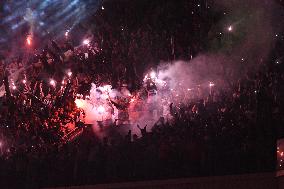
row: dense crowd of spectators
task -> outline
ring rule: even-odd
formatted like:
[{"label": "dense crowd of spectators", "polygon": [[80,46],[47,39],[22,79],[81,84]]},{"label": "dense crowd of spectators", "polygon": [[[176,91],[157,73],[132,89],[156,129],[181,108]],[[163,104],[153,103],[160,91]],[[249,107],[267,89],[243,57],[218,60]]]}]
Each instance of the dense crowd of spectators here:
[{"label": "dense crowd of spectators", "polygon": [[[47,64],[54,74],[41,76],[47,69],[43,66],[39,68],[34,65],[23,65],[24,69],[16,77],[12,77],[15,73],[10,73],[10,77],[3,76],[6,94],[1,99],[1,171],[1,181],[10,181],[7,186],[25,184],[27,188],[43,186],[85,184],[133,180],[167,178],[241,173],[248,172],[271,171],[275,166],[275,145],[277,138],[282,137],[284,133],[282,128],[283,120],[283,87],[284,77],[280,65],[273,65],[264,72],[252,73],[247,73],[245,77],[233,83],[231,90],[212,90],[205,99],[194,98],[182,103],[177,103],[174,99],[169,108],[172,119],[169,121],[162,117],[153,126],[137,125],[141,132],[139,135],[130,133],[137,126],[109,126],[110,131],[108,137],[100,138],[89,128],[85,128],[82,134],[68,142],[64,141],[64,136],[71,132],[67,124],[79,125],[79,118],[81,113],[74,103],[77,92],[87,95],[90,88],[90,82],[102,82],[93,78],[88,78],[90,70],[77,68],[62,72],[56,77],[57,69],[54,60]],[[91,47],[73,50],[71,65],[66,62],[66,69],[72,67],[73,61],[78,65],[86,65],[77,52],[82,50],[83,55],[87,49],[89,60]],[[118,131],[130,129],[128,133]]]},{"label": "dense crowd of spectators", "polygon": [[[102,11],[96,21],[99,28],[95,37],[89,37],[90,41],[76,48],[71,45],[68,36],[63,46],[53,42],[39,54],[19,58],[8,63],[0,62],[0,94],[5,93],[0,99],[0,182],[4,188],[16,188],[20,186],[28,188],[35,188],[47,186],[89,184],[135,180],[245,173],[250,172],[273,171],[275,166],[276,139],[284,136],[283,124],[284,102],[284,83],[283,66],[281,61],[276,64],[272,61],[262,62],[263,68],[255,72],[244,69],[245,76],[236,81],[231,81],[229,89],[218,88],[203,98],[190,99],[181,103],[173,100],[169,107],[171,120],[162,117],[153,125],[126,125],[119,127],[112,125],[108,127],[109,133],[106,137],[100,138],[92,131],[91,127],[81,128],[82,124],[80,118],[85,115],[74,103],[77,94],[88,95],[93,82],[98,85],[110,84],[117,89],[125,82],[131,92],[142,87],[142,74],[148,67],[161,60],[190,59],[205,48],[206,37],[201,37],[214,22],[206,18],[211,11],[200,12],[199,8],[192,13],[192,20],[184,20],[180,23],[176,23],[174,18],[165,18],[165,23],[155,21],[159,20],[158,12],[164,13],[167,9],[161,10],[153,5],[153,15],[145,18],[142,26],[135,25],[135,18],[129,19],[127,23],[110,18]],[[193,3],[186,3],[182,12],[177,18],[187,14]],[[193,37],[190,32],[182,34],[185,25],[192,29]],[[117,9],[118,4],[108,4],[105,9]],[[123,12],[127,18],[138,9],[132,8],[127,16],[127,11]],[[135,129],[142,131],[138,135],[131,132]],[[168,1],[168,8],[176,1]],[[169,15],[175,15],[176,11],[172,9]],[[200,4],[207,10],[205,3]],[[75,137],[69,140],[70,134]]]}]

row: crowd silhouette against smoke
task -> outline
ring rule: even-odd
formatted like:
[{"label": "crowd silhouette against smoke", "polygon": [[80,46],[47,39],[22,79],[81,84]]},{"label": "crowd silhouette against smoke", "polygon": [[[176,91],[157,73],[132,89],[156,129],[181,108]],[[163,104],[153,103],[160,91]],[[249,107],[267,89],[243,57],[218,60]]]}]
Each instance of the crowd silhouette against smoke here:
[{"label": "crowd silhouette against smoke", "polygon": [[203,0],[191,1],[158,0],[124,1],[107,0],[103,2],[94,14],[87,17],[77,25],[61,32],[62,36],[48,39],[44,36],[29,32],[23,38],[24,43],[15,51],[16,46],[0,42],[1,55],[0,68],[0,181],[2,188],[36,188],[52,186],[81,185],[111,182],[247,173],[271,171],[276,167],[276,140],[284,136],[283,124],[284,104],[284,74],[283,70],[284,44],[282,5],[276,1],[266,1],[260,2],[252,0],[247,2]]}]

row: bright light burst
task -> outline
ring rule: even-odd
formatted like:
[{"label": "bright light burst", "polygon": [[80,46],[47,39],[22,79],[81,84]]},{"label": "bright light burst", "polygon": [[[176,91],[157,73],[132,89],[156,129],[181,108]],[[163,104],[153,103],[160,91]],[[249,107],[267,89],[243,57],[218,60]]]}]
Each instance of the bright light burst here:
[{"label": "bright light burst", "polygon": [[51,79],[50,82],[50,86],[51,84],[54,88],[56,84],[55,80]]},{"label": "bright light burst", "polygon": [[75,103],[78,109],[79,108],[83,108],[84,107],[84,103],[83,100],[79,99],[77,99],[76,98]]},{"label": "bright light burst", "polygon": [[70,71],[66,74],[70,77],[72,76],[72,72]]},{"label": "bright light burst", "polygon": [[32,36],[30,35],[28,35],[26,39],[26,43],[30,46],[32,43]]},{"label": "bright light burst", "polygon": [[135,100],[135,98],[131,98],[130,102],[133,103]]},{"label": "bright light burst", "polygon": [[[19,1],[1,1],[1,7],[3,7],[3,10],[1,10],[1,16],[0,25],[3,26],[3,31],[8,31],[5,34],[5,41],[0,38],[0,43],[1,45],[11,39],[12,39],[18,43],[25,42],[28,46],[33,44],[32,40],[26,41],[26,36],[19,36],[19,33],[22,33],[23,29],[28,29],[30,34],[37,36],[41,43],[45,43],[49,41],[47,35],[51,35],[55,38],[64,36],[69,37],[71,31],[82,21],[94,14],[98,9],[102,8],[101,4],[101,0],[66,0],[62,1],[48,0],[41,0],[23,1],[17,0]],[[69,29],[66,32],[66,27]]]},{"label": "bright light burst", "polygon": [[156,74],[153,70],[150,74],[151,79],[155,79],[156,78]]},{"label": "bright light burst", "polygon": [[230,33],[233,29],[234,28],[230,25],[227,29]]},{"label": "bright light burst", "polygon": [[83,39],[83,44],[85,45],[89,45],[90,44],[90,40],[89,39],[85,39],[84,41]]},{"label": "bright light burst", "polygon": [[212,87],[216,85],[212,82],[210,82],[209,85],[209,87]]},{"label": "bright light burst", "polygon": [[69,31],[68,29],[65,33],[65,37],[68,37],[69,35]]}]

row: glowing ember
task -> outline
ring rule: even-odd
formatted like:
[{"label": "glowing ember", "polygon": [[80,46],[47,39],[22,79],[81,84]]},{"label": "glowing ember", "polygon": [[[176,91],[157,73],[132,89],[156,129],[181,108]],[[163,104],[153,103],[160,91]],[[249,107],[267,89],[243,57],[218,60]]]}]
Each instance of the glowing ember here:
[{"label": "glowing ember", "polygon": [[25,79],[21,81],[23,82],[21,83],[26,84],[26,80]]}]

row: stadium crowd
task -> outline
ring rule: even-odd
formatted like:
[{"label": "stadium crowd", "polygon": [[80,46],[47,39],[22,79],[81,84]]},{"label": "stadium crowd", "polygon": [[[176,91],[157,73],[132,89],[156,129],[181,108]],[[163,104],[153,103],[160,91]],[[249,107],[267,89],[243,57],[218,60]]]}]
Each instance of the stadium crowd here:
[{"label": "stadium crowd", "polygon": [[[162,116],[153,126],[147,125],[118,126],[128,130],[123,134],[119,133],[116,125],[111,125],[112,132],[107,136],[101,138],[94,133],[90,127],[83,127],[80,118],[85,115],[74,103],[77,94],[89,95],[92,83],[99,85],[109,84],[118,89],[123,83],[127,83],[128,89],[132,92],[142,88],[142,75],[149,65],[142,64],[143,61],[151,63],[162,60],[190,59],[206,48],[203,42],[209,39],[200,37],[200,33],[206,33],[212,24],[213,20],[206,20],[208,12],[205,14],[195,13],[193,19],[185,22],[192,23],[195,36],[184,34],[176,28],[184,27],[149,24],[136,29],[135,18],[129,20],[133,21],[132,26],[127,27],[119,22],[117,26],[110,27],[111,24],[96,20],[101,31],[96,31],[96,38],[91,38],[79,47],[74,48],[68,38],[63,45],[59,45],[54,41],[41,52],[31,56],[17,58],[8,63],[2,61],[0,67],[0,94],[4,93],[0,100],[0,182],[4,188],[37,188],[51,186],[90,184],[100,183],[196,176],[234,174],[252,172],[273,171],[275,166],[276,139],[284,136],[283,124],[284,102],[284,78],[282,61],[276,64],[273,57],[270,61],[262,62],[262,67],[259,71],[243,70],[245,76],[232,82],[229,89],[215,89],[205,97],[178,103],[173,99],[169,107],[172,119],[169,121]],[[152,23],[159,9],[157,8],[145,23]],[[131,133],[135,126],[142,132],[138,135]],[[175,31],[168,30],[175,27]],[[175,24],[174,18],[171,24]]]},{"label": "stadium crowd", "polygon": [[[281,72],[281,65],[273,65],[264,72],[254,73],[247,73],[246,77],[236,81],[230,90],[215,90],[203,99],[192,99],[183,103],[170,103],[170,113],[173,119],[169,122],[162,116],[153,127],[140,125],[141,135],[131,134],[132,127],[120,126],[131,130],[126,134],[112,134],[102,139],[95,135],[90,128],[85,128],[80,136],[66,142],[64,136],[71,132],[68,124],[79,126],[79,118],[82,113],[76,106],[74,102],[77,93],[88,95],[90,88],[91,82],[102,82],[93,76],[101,76],[99,72],[92,75],[90,67],[84,68],[90,60],[92,46],[74,51],[69,61],[61,65],[54,64],[54,59],[47,64],[48,68],[36,64],[14,65],[26,67],[17,74],[17,80],[13,81],[6,71],[3,77],[6,94],[1,99],[1,171],[1,181],[13,180],[16,185],[28,183],[27,188],[43,186],[84,184],[110,181],[115,182],[127,180],[167,178],[189,176],[213,175],[265,171],[273,170],[275,161],[274,155],[276,139],[282,137],[284,132],[281,126],[283,122],[283,82],[284,76]],[[50,61],[46,58],[41,57],[41,62]],[[88,52],[88,57],[85,58],[84,50]],[[74,72],[66,71],[68,66]],[[52,74],[48,74],[48,69],[52,70]],[[80,68],[73,68],[74,64]],[[14,71],[10,76],[16,75]]]}]

